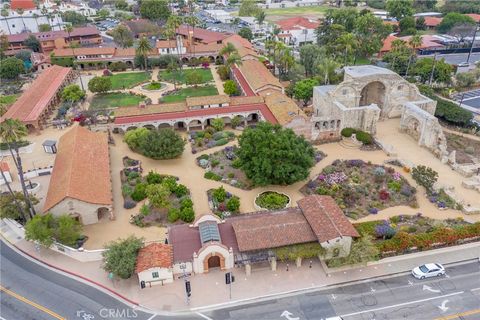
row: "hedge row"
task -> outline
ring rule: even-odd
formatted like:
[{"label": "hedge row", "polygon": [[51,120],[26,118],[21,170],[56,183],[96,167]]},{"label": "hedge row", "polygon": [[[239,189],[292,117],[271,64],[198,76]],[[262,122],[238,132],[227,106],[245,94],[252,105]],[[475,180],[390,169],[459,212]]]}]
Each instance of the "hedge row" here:
[{"label": "hedge row", "polygon": [[367,132],[360,130],[352,128],[346,128],[342,129],[341,134],[344,137],[350,137],[354,134],[356,134],[356,139],[366,145],[372,144],[373,143],[373,139],[372,135]]}]

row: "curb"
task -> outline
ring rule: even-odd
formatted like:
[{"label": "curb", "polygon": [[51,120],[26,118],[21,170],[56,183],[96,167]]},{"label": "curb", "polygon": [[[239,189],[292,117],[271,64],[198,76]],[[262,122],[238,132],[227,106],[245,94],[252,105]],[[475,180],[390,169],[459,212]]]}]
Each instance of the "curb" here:
[{"label": "curb", "polygon": [[73,272],[56,266],[50,263],[40,259],[20,248],[11,242],[7,238],[2,235],[2,238],[6,240],[12,247],[34,260],[51,268],[73,276],[81,279],[92,284],[101,288],[107,291],[121,299],[135,306],[141,306],[139,303],[134,301],[115,291],[102,284],[88,278],[84,276],[77,274]]},{"label": "curb", "polygon": [[[320,286],[315,286],[287,291],[260,296],[232,301],[228,302],[193,308],[189,309],[194,312],[215,310],[222,309],[226,308],[230,306],[238,306],[245,305],[255,302],[268,300],[270,298],[274,297],[278,298],[278,299],[297,294],[314,292],[348,285],[358,283],[366,282],[374,280],[381,280],[381,279],[410,274],[410,271],[403,271],[362,279],[352,280],[331,284]],[[477,261],[478,259],[474,258],[472,259],[467,259],[445,264],[445,266],[454,266]]]}]

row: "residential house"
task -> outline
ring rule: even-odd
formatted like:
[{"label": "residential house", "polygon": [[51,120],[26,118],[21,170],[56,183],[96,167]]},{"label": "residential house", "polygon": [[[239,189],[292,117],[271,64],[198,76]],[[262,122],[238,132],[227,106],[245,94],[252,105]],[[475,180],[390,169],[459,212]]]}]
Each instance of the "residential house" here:
[{"label": "residential house", "polygon": [[303,17],[293,17],[291,18],[284,19],[275,22],[281,31],[279,35],[279,40],[284,42],[287,44],[295,46],[300,46],[309,43],[314,43],[316,38],[315,33],[315,29],[321,24],[316,20],[310,19]]},{"label": "residential house", "polygon": [[173,249],[171,245],[158,243],[151,243],[140,249],[137,258],[135,272],[137,274],[140,286],[142,288],[150,287],[154,285],[162,285],[173,282]]}]

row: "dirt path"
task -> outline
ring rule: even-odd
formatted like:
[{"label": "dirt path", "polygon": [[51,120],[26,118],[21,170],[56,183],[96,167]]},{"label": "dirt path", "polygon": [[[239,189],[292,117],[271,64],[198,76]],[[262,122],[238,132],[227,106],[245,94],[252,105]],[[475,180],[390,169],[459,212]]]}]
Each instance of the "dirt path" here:
[{"label": "dirt path", "polygon": [[480,141],[480,137],[475,135],[463,133],[453,130],[443,127],[442,126],[443,131],[449,133],[463,137],[474,140],[479,141]]}]

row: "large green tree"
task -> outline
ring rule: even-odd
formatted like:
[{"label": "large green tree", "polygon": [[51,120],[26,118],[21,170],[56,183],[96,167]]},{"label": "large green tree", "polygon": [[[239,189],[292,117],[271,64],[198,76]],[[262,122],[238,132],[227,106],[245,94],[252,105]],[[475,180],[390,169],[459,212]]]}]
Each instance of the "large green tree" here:
[{"label": "large green tree", "polygon": [[25,238],[28,240],[35,241],[44,246],[48,248],[54,243],[54,236],[55,220],[54,216],[50,213],[43,215],[37,215],[27,222],[25,226]]},{"label": "large green tree", "polygon": [[63,101],[67,101],[71,103],[72,105],[77,102],[84,98],[86,95],[84,91],[77,85],[76,84],[72,84],[67,86],[62,90],[61,96]]},{"label": "large green tree", "polygon": [[239,149],[236,151],[241,163],[241,168],[249,179],[256,185],[264,185],[273,184],[288,185],[306,179],[312,166],[314,165],[314,149],[304,137],[298,136],[290,129],[283,128],[279,125],[275,125],[265,122],[261,122],[254,128],[247,128],[239,138]]},{"label": "large green tree", "polygon": [[75,11],[66,11],[62,13],[62,18],[64,22],[68,22],[72,25],[76,27],[85,25],[87,21],[86,17],[80,13],[79,13]]},{"label": "large green tree", "polygon": [[461,14],[457,12],[448,12],[443,18],[440,24],[438,25],[437,30],[441,33],[446,33],[450,31],[455,25],[464,24],[469,24],[473,26],[475,26],[475,21],[470,17],[463,14]]},{"label": "large green tree", "polygon": [[166,128],[150,132],[143,141],[140,142],[140,149],[143,155],[155,159],[159,160],[164,159],[170,159],[179,157],[184,151],[185,142],[182,138],[178,133],[171,129]]},{"label": "large green tree", "polygon": [[155,207],[160,209],[163,208],[168,208],[170,205],[170,201],[169,199],[171,192],[167,186],[163,184],[152,184],[147,186],[146,190],[146,194],[151,205]]},{"label": "large green tree", "polygon": [[399,21],[408,16],[412,16],[414,12],[413,5],[413,0],[387,0],[386,3],[386,9],[390,17],[396,18],[398,22]]},{"label": "large green tree", "polygon": [[238,89],[236,84],[235,81],[231,80],[226,80],[224,84],[224,93],[231,96],[234,95],[238,94]]},{"label": "large green tree", "polygon": [[133,46],[133,41],[134,39],[133,34],[125,25],[121,24],[118,25],[118,26],[113,29],[112,34],[114,42],[118,45],[123,48],[128,48]]},{"label": "large green tree", "polygon": [[111,79],[108,77],[103,77],[97,76],[93,78],[88,82],[88,89],[92,92],[97,93],[103,93],[108,91],[111,89],[112,85]]},{"label": "large green tree", "polygon": [[102,253],[103,257],[103,269],[108,272],[113,274],[113,275],[122,279],[128,279],[134,274],[138,252],[143,246],[143,238],[137,238],[133,235],[125,239],[120,239],[110,243],[106,246],[106,250]]},{"label": "large green tree", "polygon": [[303,102],[304,106],[307,106],[309,102],[313,95],[313,87],[319,85],[318,80],[314,79],[305,79],[295,83],[294,91],[294,95],[295,99],[304,101]]},{"label": "large green tree", "polygon": [[324,50],[323,50],[318,46],[314,44],[307,44],[300,47],[300,63],[304,66],[305,70],[305,77],[309,77],[313,75],[316,67],[317,60],[319,56],[324,55]]},{"label": "large green tree", "polygon": [[146,37],[142,37],[139,41],[136,50],[136,54],[144,59],[144,65],[145,71],[148,67],[147,59],[149,54],[152,49],[152,47],[150,43]]},{"label": "large green tree", "polygon": [[27,39],[24,40],[23,45],[35,52],[39,52],[41,48],[41,45],[39,41],[34,35],[30,35]]},{"label": "large green tree", "polygon": [[21,74],[25,72],[25,69],[23,61],[19,59],[14,57],[10,57],[10,58],[3,59],[0,64],[0,78],[7,79],[15,79]]},{"label": "large green tree", "polygon": [[[25,213],[28,212],[28,203],[25,198],[22,192],[14,191],[9,192],[0,194],[0,218],[8,218],[20,221],[23,225],[29,219]],[[39,200],[30,194],[30,202],[34,205],[38,204]]]},{"label": "large green tree", "polygon": [[255,0],[243,0],[240,6],[238,15],[241,17],[256,17],[261,13],[262,9],[258,7]]},{"label": "large green tree", "polygon": [[250,41],[253,39],[253,33],[251,29],[249,28],[243,27],[245,28],[241,28],[238,32],[238,36],[239,34],[241,37]]},{"label": "large green tree", "polygon": [[475,13],[479,14],[480,12],[480,0],[445,0],[441,2],[443,2],[443,6],[441,8],[444,13],[456,12],[461,13]]},{"label": "large green tree", "polygon": [[140,13],[142,17],[152,20],[157,20],[166,21],[171,13],[168,5],[168,1],[162,0],[142,0],[140,7]]},{"label": "large green tree", "polygon": [[[443,58],[439,60],[435,60],[432,58],[421,58],[423,59],[418,59],[413,67],[413,75],[420,77],[421,81],[424,83],[430,82],[430,78],[435,82],[440,83],[444,83],[449,84],[452,79],[453,70],[454,72],[453,66],[445,62]],[[432,70],[433,72],[433,78],[432,75]]]}]

